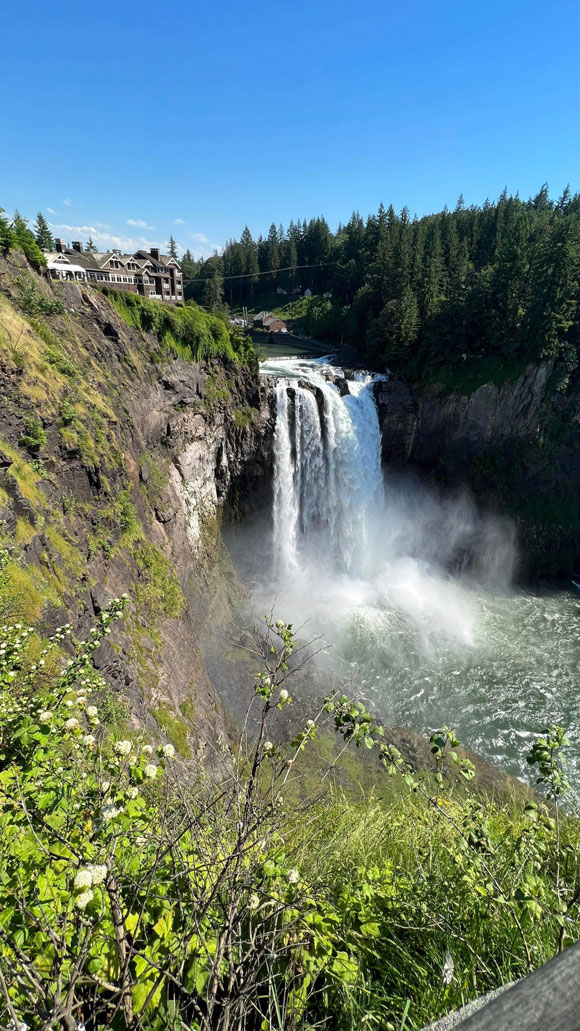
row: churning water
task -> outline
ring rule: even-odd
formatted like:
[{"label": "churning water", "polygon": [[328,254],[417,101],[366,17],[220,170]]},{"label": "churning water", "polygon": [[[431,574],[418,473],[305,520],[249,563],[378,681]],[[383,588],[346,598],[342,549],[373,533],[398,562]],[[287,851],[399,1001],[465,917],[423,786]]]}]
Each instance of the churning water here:
[{"label": "churning water", "polygon": [[[360,374],[345,385],[341,372],[323,361],[280,360],[264,363],[262,371],[278,376],[271,561],[263,568],[264,547],[252,549],[262,564],[249,572],[265,603],[276,596],[276,614],[313,634],[321,633],[330,646],[326,658],[355,691],[372,703],[386,722],[427,732],[444,723],[454,726],[461,741],[514,774],[527,778],[526,752],[547,720],[568,726],[572,740],[580,745],[580,599],[565,592],[537,595],[510,589],[515,552],[513,531],[508,522],[480,515],[466,494],[445,500],[414,481],[381,471],[379,426],[370,377]],[[580,770],[580,747],[570,751],[572,781]]]}]

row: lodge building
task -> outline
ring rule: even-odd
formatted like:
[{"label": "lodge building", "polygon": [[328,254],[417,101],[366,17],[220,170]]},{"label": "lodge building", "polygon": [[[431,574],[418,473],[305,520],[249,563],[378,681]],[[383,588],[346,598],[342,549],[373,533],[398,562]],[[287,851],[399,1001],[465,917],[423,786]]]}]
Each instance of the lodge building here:
[{"label": "lodge building", "polygon": [[153,248],[149,251],[139,250],[132,254],[125,254],[118,250],[103,252],[84,252],[82,242],[75,241],[69,249],[58,237],[55,241],[55,251],[46,254],[48,273],[55,279],[68,280],[98,285],[110,285],[113,289],[129,291],[151,299],[174,303],[183,303],[183,276],[178,261],[170,256],[161,254],[158,248]]}]

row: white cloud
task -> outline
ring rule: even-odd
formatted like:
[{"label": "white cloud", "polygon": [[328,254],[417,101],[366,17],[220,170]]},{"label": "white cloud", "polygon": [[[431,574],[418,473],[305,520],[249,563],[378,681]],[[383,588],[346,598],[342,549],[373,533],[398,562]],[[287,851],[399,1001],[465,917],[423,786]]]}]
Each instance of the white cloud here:
[{"label": "white cloud", "polygon": [[175,218],[174,220],[174,224],[179,225],[186,225],[185,220],[184,220],[180,218]]},{"label": "white cloud", "polygon": [[[139,249],[149,250],[153,247],[158,247],[165,253],[167,246],[167,240],[152,239],[144,235],[130,235],[121,231],[111,230],[111,227],[95,220],[95,223],[78,225],[48,222],[55,236],[61,236],[70,242],[77,239],[86,242],[90,236],[100,251],[119,249],[130,254]],[[178,252],[182,254],[189,248],[196,260],[209,258],[215,253],[223,253],[222,244],[212,243],[202,232],[189,235],[189,240],[194,240],[197,246],[191,246],[189,242],[177,241]],[[140,229],[152,229],[144,221],[127,219],[126,225]]]},{"label": "white cloud", "polygon": [[56,211],[50,207],[46,207],[48,208],[46,209],[49,214],[54,215],[56,214]]},{"label": "white cloud", "polygon": [[62,203],[66,206],[69,207],[72,205],[72,202],[70,198],[66,198],[68,199],[64,199]]},{"label": "white cloud", "polygon": [[95,244],[103,251],[115,249],[130,252],[140,249],[150,250],[151,246],[163,248],[166,244],[157,240],[151,240],[141,236],[135,237],[104,232],[97,223],[93,225],[74,225],[49,223],[52,230],[56,231],[56,235],[65,234],[72,239],[86,240],[90,236]]}]

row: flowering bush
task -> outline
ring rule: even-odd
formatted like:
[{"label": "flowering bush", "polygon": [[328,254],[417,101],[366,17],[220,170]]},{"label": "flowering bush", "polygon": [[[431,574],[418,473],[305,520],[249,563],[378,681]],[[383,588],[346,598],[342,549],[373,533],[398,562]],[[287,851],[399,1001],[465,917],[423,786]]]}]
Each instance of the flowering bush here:
[{"label": "flowering bush", "polygon": [[[470,995],[525,973],[579,934],[577,882],[580,834],[573,818],[559,815],[558,803],[567,786],[559,751],[567,744],[561,728],[548,728],[530,754],[553,807],[550,812],[535,800],[511,809],[456,791],[446,774],[449,764],[467,786],[474,772],[448,727],[432,735],[433,775],[420,777],[390,744],[365,706],[342,697],[329,699],[311,719],[301,720],[291,743],[278,740],[277,711],[293,703],[286,683],[293,671],[294,637],[290,624],[269,621],[254,637],[264,665],[255,679],[255,736],[219,753],[219,776],[200,769],[180,778],[172,745],[147,743],[138,735],[113,740],[102,727],[95,698],[104,686],[91,658],[127,602],[117,598],[103,611],[87,642],[78,644],[70,658],[70,626],[60,627],[48,642],[20,623],[0,628],[0,1026],[36,1029],[158,1031],[296,1031],[318,1025],[348,1031],[361,1027],[400,1028],[408,1015],[416,1028]],[[306,748],[331,725],[342,737],[376,754],[410,798],[398,793],[391,804],[303,794],[296,768]]]}]

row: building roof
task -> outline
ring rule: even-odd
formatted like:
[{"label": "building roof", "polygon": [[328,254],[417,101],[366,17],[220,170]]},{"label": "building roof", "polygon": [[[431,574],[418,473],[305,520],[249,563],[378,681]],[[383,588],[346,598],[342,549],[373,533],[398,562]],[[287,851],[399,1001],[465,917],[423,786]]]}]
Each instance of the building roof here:
[{"label": "building roof", "polygon": [[80,265],[70,262],[57,261],[48,257],[46,263],[48,270],[53,269],[60,270],[64,269],[68,272],[80,272],[85,273],[86,269]]},{"label": "building roof", "polygon": [[155,262],[159,265],[175,265],[180,272],[181,268],[177,260],[168,255],[159,254],[159,258],[155,258],[150,252],[141,249],[136,252],[135,257],[142,256],[151,262]]},{"label": "building roof", "polygon": [[[64,252],[51,252],[46,254],[47,260],[59,260],[62,264],[63,259],[70,261],[71,258],[85,269],[101,270],[111,260],[118,260],[124,267],[129,262],[135,261],[141,269],[145,269],[154,264],[161,265],[169,263],[181,272],[179,264],[169,256],[160,256],[159,262],[148,252],[141,250],[131,254],[123,253],[113,250],[106,252],[86,252],[67,247]],[[161,274],[169,275],[169,268]]]}]

